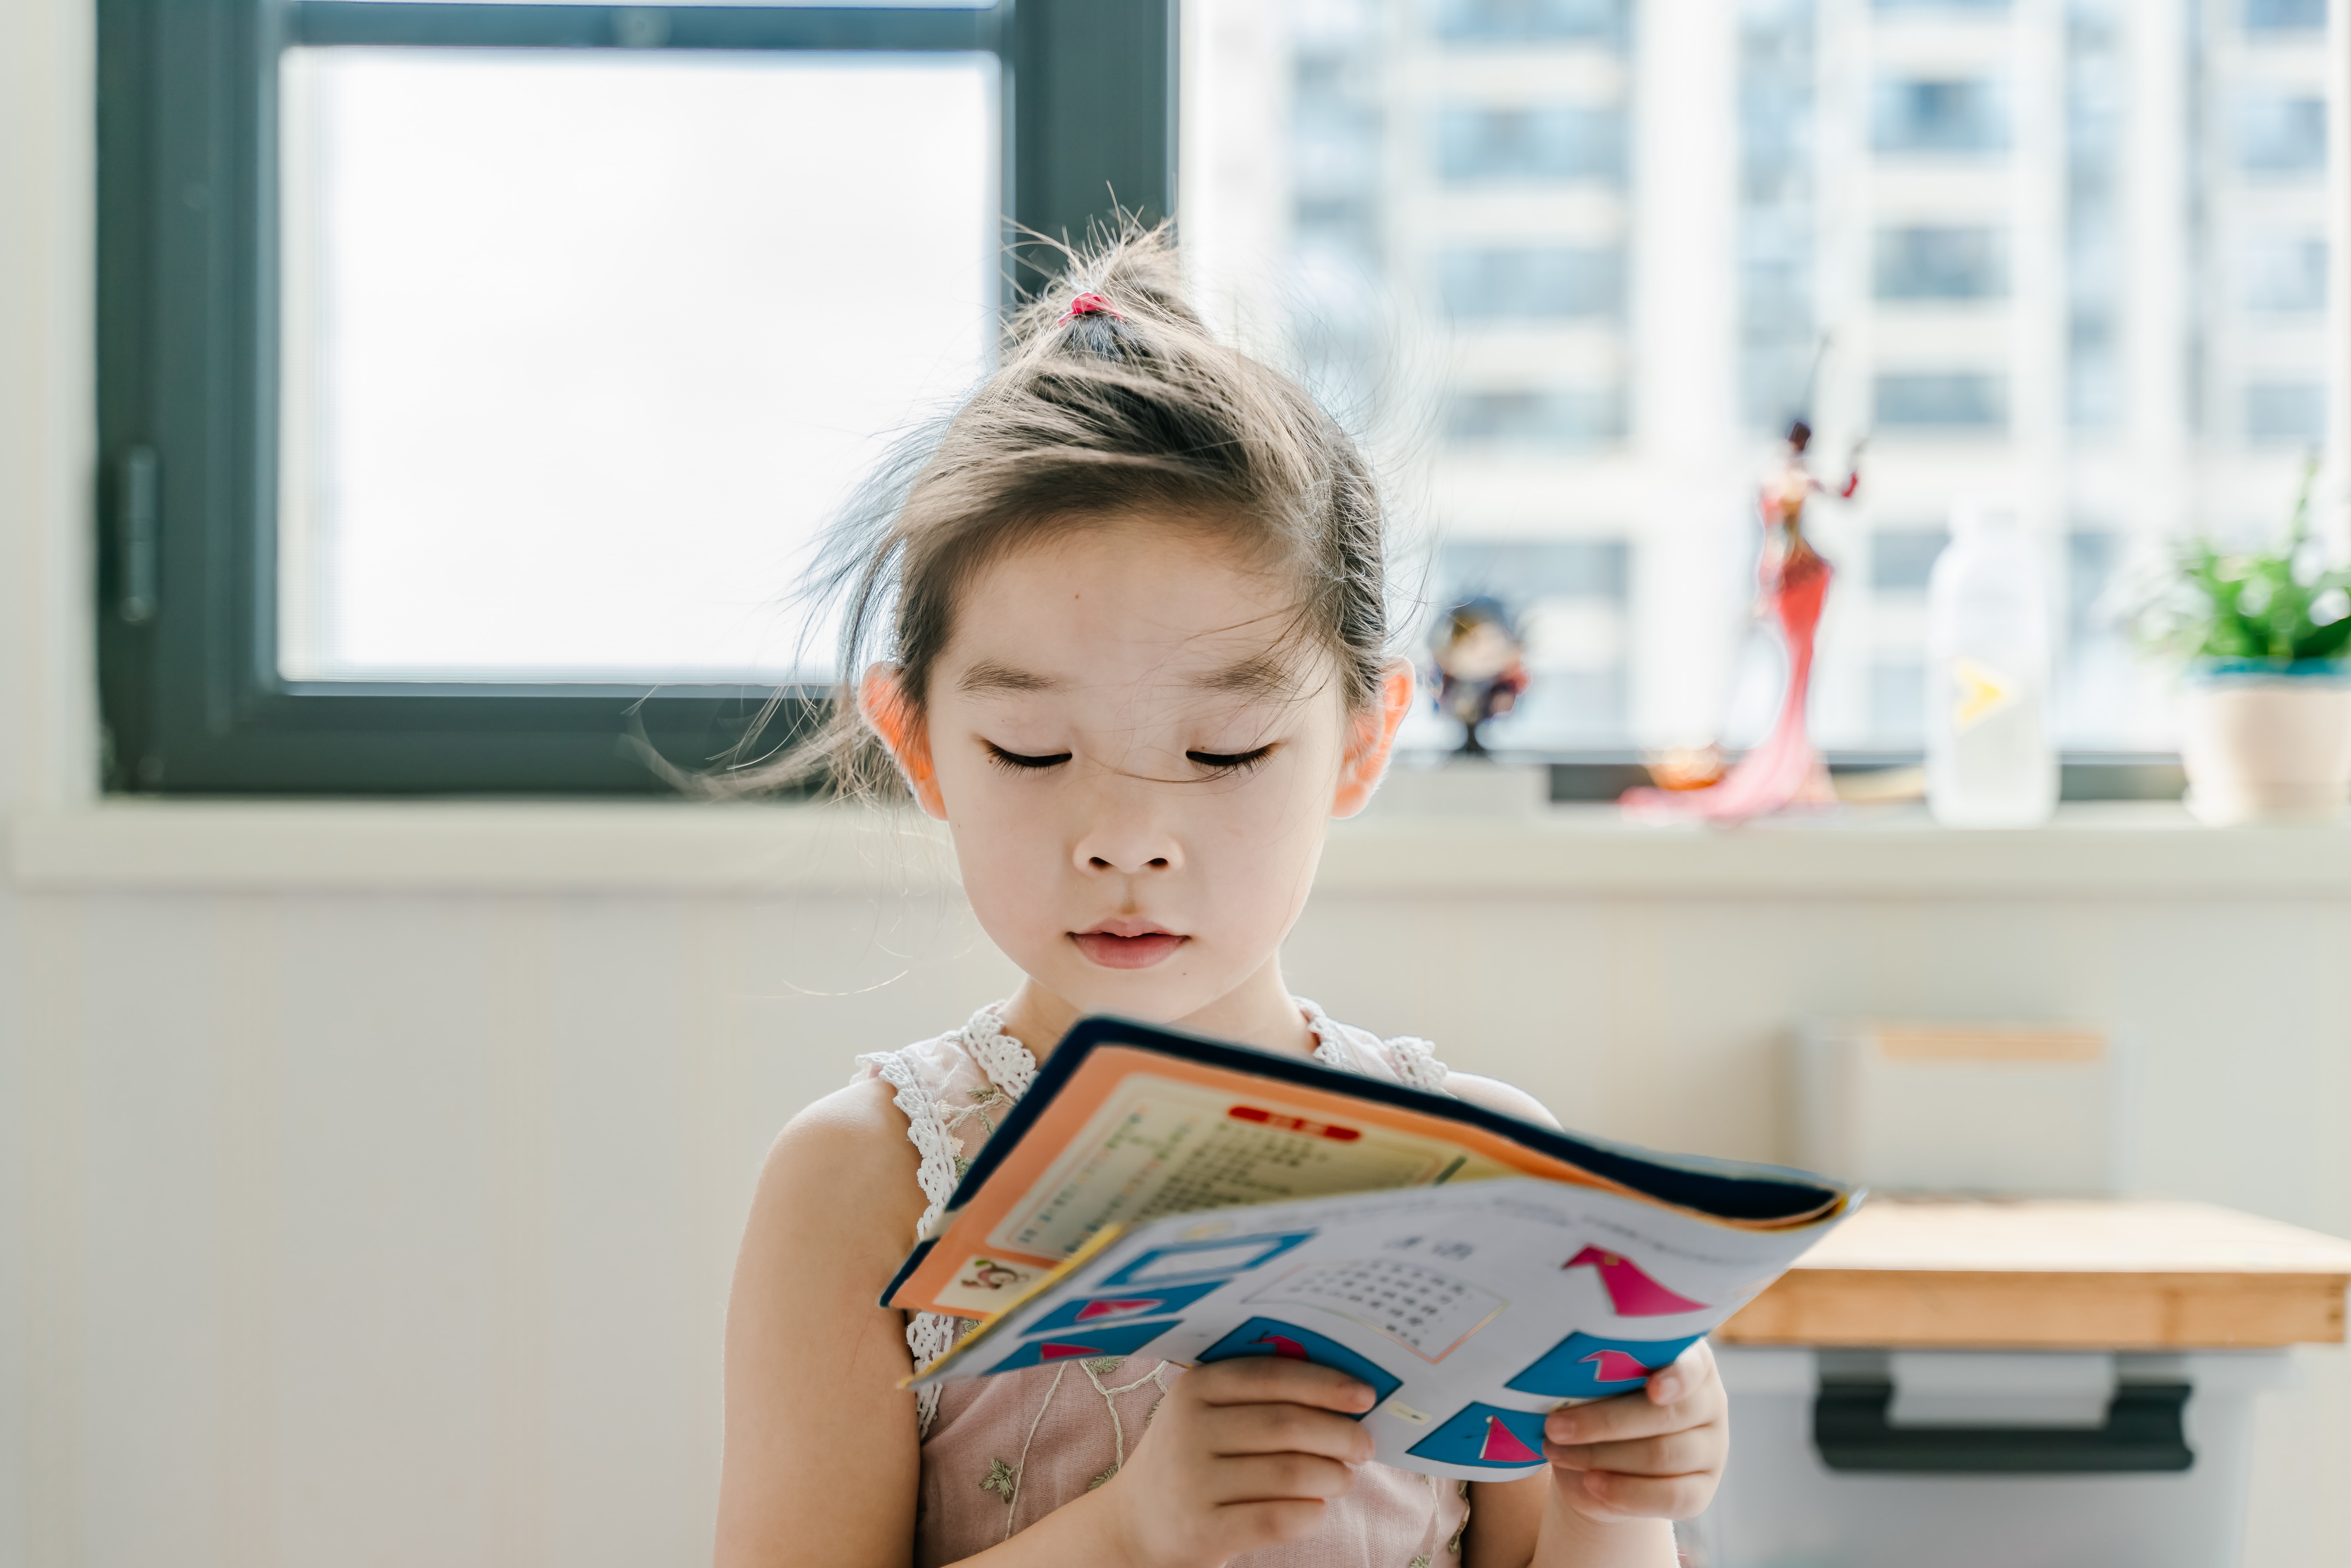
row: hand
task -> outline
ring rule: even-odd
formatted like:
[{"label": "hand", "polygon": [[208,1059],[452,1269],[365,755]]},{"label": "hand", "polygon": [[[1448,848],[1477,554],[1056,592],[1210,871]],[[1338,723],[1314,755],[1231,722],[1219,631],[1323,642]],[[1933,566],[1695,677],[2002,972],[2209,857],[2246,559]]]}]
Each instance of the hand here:
[{"label": "hand", "polygon": [[1115,1536],[1134,1568],[1218,1568],[1236,1553],[1309,1536],[1321,1527],[1327,1502],[1349,1490],[1356,1466],[1372,1459],[1375,1440],[1353,1417],[1374,1406],[1374,1392],[1363,1383],[1328,1368],[1282,1357],[1248,1356],[1201,1365],[1184,1374],[1165,1395],[1134,1454],[1101,1494],[1113,1510]]},{"label": "hand", "polygon": [[1709,1346],[1701,1340],[1668,1366],[1651,1375],[1643,1390],[1556,1411],[1546,1420],[1544,1451],[1562,1502],[1593,1522],[1612,1523],[1636,1518],[1688,1519],[1702,1511],[1715,1492],[1728,1452],[1728,1402]]}]

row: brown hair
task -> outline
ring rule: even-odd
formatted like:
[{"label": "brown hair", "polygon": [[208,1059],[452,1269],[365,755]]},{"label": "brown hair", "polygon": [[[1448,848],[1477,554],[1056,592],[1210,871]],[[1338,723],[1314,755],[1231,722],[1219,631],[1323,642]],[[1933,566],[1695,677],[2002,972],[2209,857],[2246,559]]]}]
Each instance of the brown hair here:
[{"label": "brown hair", "polygon": [[1296,382],[1217,341],[1186,301],[1169,226],[1129,224],[1089,250],[1065,250],[1065,270],[1010,321],[999,368],[948,418],[902,444],[827,532],[804,598],[841,608],[832,715],[814,737],[726,770],[726,792],[827,781],[838,793],[870,798],[903,795],[903,780],[857,706],[861,672],[878,658],[897,661],[906,698],[920,712],[934,664],[948,642],[963,590],[986,565],[1019,546],[1110,514],[1153,513],[1218,534],[1298,582],[1300,592],[1292,633],[1329,653],[1351,711],[1375,705],[1389,634],[1383,512],[1374,478],[1357,445]]}]

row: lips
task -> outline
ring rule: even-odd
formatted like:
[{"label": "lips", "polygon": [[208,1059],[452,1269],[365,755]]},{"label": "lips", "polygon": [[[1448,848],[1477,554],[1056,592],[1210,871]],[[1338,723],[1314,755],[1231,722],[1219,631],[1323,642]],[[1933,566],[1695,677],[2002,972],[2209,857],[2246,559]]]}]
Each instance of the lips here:
[{"label": "lips", "polygon": [[1144,969],[1165,960],[1189,939],[1184,935],[1168,932],[1147,922],[1115,920],[1104,922],[1092,931],[1069,933],[1071,941],[1091,962],[1106,968]]}]

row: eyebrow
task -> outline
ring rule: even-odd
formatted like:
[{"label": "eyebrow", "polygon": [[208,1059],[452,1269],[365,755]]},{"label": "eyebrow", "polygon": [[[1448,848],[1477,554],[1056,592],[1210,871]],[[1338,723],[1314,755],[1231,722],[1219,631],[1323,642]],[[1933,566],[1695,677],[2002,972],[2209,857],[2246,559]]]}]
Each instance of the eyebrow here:
[{"label": "eyebrow", "polygon": [[1259,654],[1195,678],[1189,683],[1204,690],[1236,695],[1251,699],[1278,698],[1288,695],[1295,685],[1295,673],[1281,661],[1269,654]]},{"label": "eyebrow", "polygon": [[[1277,658],[1262,654],[1188,678],[1186,684],[1203,690],[1256,699],[1276,697],[1289,694],[1295,683],[1294,673]],[[956,689],[967,695],[1040,693],[1061,689],[1068,684],[1060,678],[1028,671],[990,660],[983,660],[966,670],[956,680]]]},{"label": "eyebrow", "polygon": [[1028,693],[1055,690],[1064,684],[1055,678],[1022,670],[993,661],[981,661],[965,671],[956,682],[957,689],[965,694],[980,695],[991,693]]}]

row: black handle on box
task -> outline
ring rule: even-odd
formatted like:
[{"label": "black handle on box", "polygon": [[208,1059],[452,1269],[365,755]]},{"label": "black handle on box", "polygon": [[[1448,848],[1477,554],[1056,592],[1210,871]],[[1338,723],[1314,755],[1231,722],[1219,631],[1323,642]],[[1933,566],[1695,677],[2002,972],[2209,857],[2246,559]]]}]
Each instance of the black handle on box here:
[{"label": "black handle on box", "polygon": [[1968,1474],[2166,1472],[2188,1470],[2195,1461],[2184,1434],[2183,1414],[2192,1386],[2184,1383],[2127,1383],[2117,1385],[2103,1427],[1893,1427],[1887,1418],[1895,1385],[1886,1379],[1823,1380],[1814,1404],[1813,1441],[1828,1469],[1840,1471]]}]

